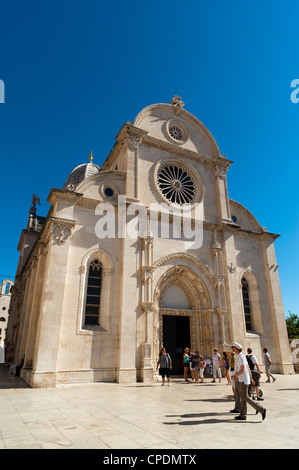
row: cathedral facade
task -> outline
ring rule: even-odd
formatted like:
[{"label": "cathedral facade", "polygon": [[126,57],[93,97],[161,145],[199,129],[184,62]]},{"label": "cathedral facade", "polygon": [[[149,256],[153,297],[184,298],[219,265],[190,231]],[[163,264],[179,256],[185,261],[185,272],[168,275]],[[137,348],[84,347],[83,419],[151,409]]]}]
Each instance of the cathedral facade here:
[{"label": "cathedral facade", "polygon": [[272,371],[280,373],[294,372],[291,361],[274,247],[277,235],[267,231],[243,205],[228,198],[227,171],[232,162],[221,154],[214,139],[206,127],[194,116],[185,109],[180,97],[175,96],[169,104],[157,104],[146,107],[137,116],[134,122],[123,125],[116,137],[116,143],[100,168],[90,156],[89,162],[78,166],[70,173],[62,189],[52,188],[48,197],[51,207],[45,218],[36,215],[38,198],[34,195],[27,228],[22,233],[19,244],[20,258],[11,302],[7,338],[7,346],[14,364],[25,358],[21,375],[31,387],[45,387],[63,383],[102,381],[132,382],[153,380],[156,363],[161,347],[165,346],[173,359],[173,373],[181,374],[183,348],[198,349],[205,359],[210,359],[216,346],[220,352],[229,350],[232,341],[240,342],[245,350],[249,346],[262,363],[262,348],[267,347],[275,364]]}]

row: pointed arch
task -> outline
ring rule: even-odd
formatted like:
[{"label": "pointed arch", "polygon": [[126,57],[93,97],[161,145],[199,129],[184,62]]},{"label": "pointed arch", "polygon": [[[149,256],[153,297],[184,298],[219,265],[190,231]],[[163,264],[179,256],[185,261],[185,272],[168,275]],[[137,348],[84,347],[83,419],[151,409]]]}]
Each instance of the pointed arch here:
[{"label": "pointed arch", "polygon": [[[161,271],[162,266],[159,270],[159,277],[156,283],[154,291],[154,304],[155,318],[153,324],[154,328],[153,332],[154,344],[154,356],[157,355],[163,341],[163,319],[164,315],[189,317],[191,345],[193,349],[199,348],[201,352],[208,357],[213,344],[212,321],[213,310],[211,307],[212,302],[209,291],[204,280],[203,272],[198,270],[195,265],[191,266],[176,264]],[[164,295],[171,286],[174,286],[183,292],[185,299],[188,299],[188,308],[183,308],[179,305],[174,305],[163,307],[163,301]]]},{"label": "pointed arch", "polygon": [[91,334],[98,332],[109,331],[111,319],[109,313],[111,310],[111,287],[113,279],[113,267],[112,260],[109,254],[101,248],[95,248],[90,250],[83,256],[80,268],[80,284],[78,300],[77,329],[78,334]]},{"label": "pointed arch", "polygon": [[263,334],[263,327],[261,311],[260,302],[260,298],[259,287],[255,277],[251,271],[246,270],[241,273],[240,278],[239,285],[241,298],[241,302],[244,320],[245,332],[249,333],[251,332],[255,332]]}]

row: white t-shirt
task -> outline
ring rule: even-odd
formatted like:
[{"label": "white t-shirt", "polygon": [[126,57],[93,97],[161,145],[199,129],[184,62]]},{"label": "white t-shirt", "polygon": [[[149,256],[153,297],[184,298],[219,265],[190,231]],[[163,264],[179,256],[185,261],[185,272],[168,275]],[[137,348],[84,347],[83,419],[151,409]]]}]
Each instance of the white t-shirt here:
[{"label": "white t-shirt", "polygon": [[251,360],[254,365],[254,366],[252,370],[252,372],[257,372],[258,374],[258,371],[256,365],[258,362],[255,356],[251,355],[250,358],[251,356]]},{"label": "white t-shirt", "polygon": [[220,364],[220,360],[219,360],[221,357],[219,353],[215,353],[212,357],[213,363],[213,365],[218,366]]},{"label": "white t-shirt", "polygon": [[237,377],[238,381],[240,382],[244,382],[245,386],[250,384],[250,374],[248,368],[248,363],[246,358],[244,354],[240,352],[240,353],[235,355],[235,367],[234,369],[236,373],[240,371],[241,370],[241,366],[244,365],[244,372]]}]

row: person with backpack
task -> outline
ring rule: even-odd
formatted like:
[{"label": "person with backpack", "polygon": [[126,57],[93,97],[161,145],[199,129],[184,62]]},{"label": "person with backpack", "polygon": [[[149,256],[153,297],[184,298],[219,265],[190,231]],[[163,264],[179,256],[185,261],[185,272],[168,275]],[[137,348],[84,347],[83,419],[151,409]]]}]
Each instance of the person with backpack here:
[{"label": "person with backpack", "polygon": [[252,378],[254,382],[254,386],[252,383],[251,386],[251,396],[253,400],[255,400],[254,393],[254,389],[256,393],[256,399],[260,401],[264,400],[259,395],[259,387],[260,385],[259,381],[261,376],[261,374],[258,362],[256,358],[252,353],[252,349],[248,347],[246,357],[249,367],[251,371]]}]

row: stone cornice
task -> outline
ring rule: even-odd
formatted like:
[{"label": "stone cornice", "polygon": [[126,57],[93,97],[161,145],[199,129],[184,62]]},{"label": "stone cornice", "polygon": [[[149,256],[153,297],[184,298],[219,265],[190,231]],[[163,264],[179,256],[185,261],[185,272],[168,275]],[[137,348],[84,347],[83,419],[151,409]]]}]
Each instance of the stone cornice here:
[{"label": "stone cornice", "polygon": [[225,170],[234,162],[222,157],[210,156],[192,151],[183,147],[179,147],[173,144],[166,142],[160,140],[150,136],[146,136],[143,140],[142,144],[157,148],[171,154],[190,159],[191,160],[199,162],[208,166],[217,167],[221,167]]},{"label": "stone cornice", "polygon": [[57,199],[64,200],[62,199],[68,200],[72,199],[77,200],[79,196],[80,198],[82,195],[82,193],[78,193],[74,191],[71,191],[66,189],[62,189],[52,188],[47,199],[49,203],[53,204],[55,203]]},{"label": "stone cornice", "polygon": [[75,220],[58,217],[52,216],[49,219],[50,221],[55,223],[57,225],[63,225],[72,228],[76,225],[77,222]]},{"label": "stone cornice", "polygon": [[201,154],[165,141],[149,136],[147,131],[138,128],[127,122],[116,136],[117,141],[101,168],[101,169],[106,170],[112,162],[114,158],[120,150],[124,143],[126,143],[126,136],[132,135],[138,138],[142,144],[157,148],[171,154],[174,154],[185,158],[187,157],[194,161],[198,161],[206,165],[216,167],[217,166],[226,169],[234,162],[225,157],[216,155],[212,157],[204,154]]}]

